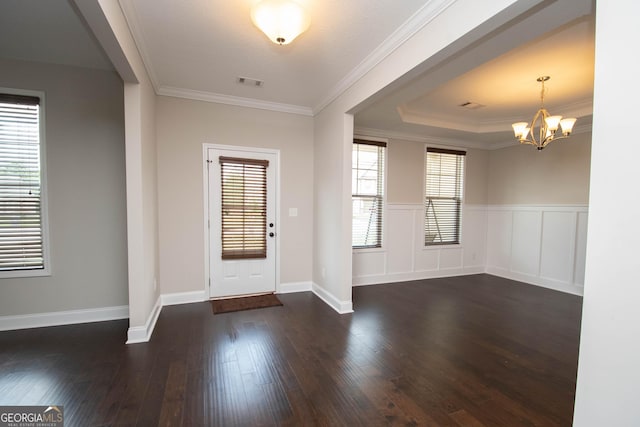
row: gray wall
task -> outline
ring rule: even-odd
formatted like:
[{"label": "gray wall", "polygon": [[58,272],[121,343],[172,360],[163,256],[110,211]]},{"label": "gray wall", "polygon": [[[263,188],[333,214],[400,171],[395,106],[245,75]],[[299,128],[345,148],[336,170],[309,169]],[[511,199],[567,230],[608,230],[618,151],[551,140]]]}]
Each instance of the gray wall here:
[{"label": "gray wall", "polygon": [[[424,174],[426,145],[422,142],[413,142],[393,139],[388,142],[387,177],[387,202],[391,204],[422,204],[424,199]],[[467,153],[465,161],[465,174],[464,203],[469,204],[487,204],[487,176],[488,152],[484,150],[472,149],[464,149]]]},{"label": "gray wall", "polygon": [[[591,132],[572,135],[569,139],[554,141],[543,150],[538,152],[534,147],[517,145],[495,150],[488,150],[467,149],[465,176],[464,200],[466,204],[493,204],[497,205],[538,204],[588,204],[589,178],[591,151]],[[388,146],[387,199],[389,203],[404,203],[417,204],[422,203],[422,197],[424,174],[424,143],[395,140],[390,140]]]},{"label": "gray wall", "polygon": [[[306,116],[160,96],[157,105],[158,173],[160,272],[160,285],[162,293],[175,293],[203,290],[205,286],[204,224],[203,187],[203,143],[275,149],[280,150],[280,222],[277,229],[280,234],[280,283],[311,282],[313,211],[313,161],[312,157],[313,119]],[[289,208],[298,208],[298,217],[289,217]]]},{"label": "gray wall", "polygon": [[570,138],[552,142],[544,150],[538,151],[532,146],[513,146],[489,152],[488,184],[488,204],[504,205],[521,204],[572,204],[587,205],[589,201],[589,190],[591,147],[591,132],[573,134]]},{"label": "gray wall", "polygon": [[127,272],[123,84],[115,72],[47,64],[0,60],[0,87],[45,91],[46,143],[52,273],[51,277],[0,279],[0,316],[15,315],[128,305]]}]

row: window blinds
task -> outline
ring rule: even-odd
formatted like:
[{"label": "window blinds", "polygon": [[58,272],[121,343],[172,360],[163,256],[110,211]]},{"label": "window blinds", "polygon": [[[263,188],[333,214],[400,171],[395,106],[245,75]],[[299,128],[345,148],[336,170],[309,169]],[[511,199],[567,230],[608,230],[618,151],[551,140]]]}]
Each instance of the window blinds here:
[{"label": "window blinds", "polygon": [[427,148],[425,170],[426,181],[425,190],[425,220],[424,225],[425,245],[456,244],[460,242],[460,228],[461,206],[463,193],[464,161],[466,153],[463,151],[433,148]]},{"label": "window blinds", "polygon": [[41,198],[39,116],[40,100],[36,97],[5,94],[0,94],[0,271],[44,269],[43,237],[42,226]]},{"label": "window blinds", "polygon": [[370,248],[381,247],[382,243],[383,215],[384,169],[384,155],[386,146],[385,142],[355,140],[353,145],[352,160],[352,247],[357,248]]},{"label": "window blinds", "polygon": [[269,162],[265,160],[248,159],[227,157],[220,156],[219,160],[221,167],[222,241],[222,259],[263,259],[267,257],[266,242],[267,200],[267,169]]}]

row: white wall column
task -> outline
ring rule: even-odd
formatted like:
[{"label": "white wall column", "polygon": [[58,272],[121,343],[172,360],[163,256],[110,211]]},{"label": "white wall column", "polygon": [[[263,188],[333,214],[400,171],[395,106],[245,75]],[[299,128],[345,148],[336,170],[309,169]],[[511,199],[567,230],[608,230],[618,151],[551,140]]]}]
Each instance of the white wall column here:
[{"label": "white wall column", "polygon": [[590,199],[582,327],[574,422],[574,426],[640,426],[640,416],[637,409],[640,378],[639,356],[640,352],[640,274],[638,259],[640,192],[636,186],[640,181],[640,146],[635,137],[635,129],[640,112],[640,107],[633,95],[640,92],[638,77],[640,61],[629,47],[631,41],[640,39],[640,27],[636,24],[640,13],[640,3],[634,0],[602,1],[596,3],[596,49]]}]

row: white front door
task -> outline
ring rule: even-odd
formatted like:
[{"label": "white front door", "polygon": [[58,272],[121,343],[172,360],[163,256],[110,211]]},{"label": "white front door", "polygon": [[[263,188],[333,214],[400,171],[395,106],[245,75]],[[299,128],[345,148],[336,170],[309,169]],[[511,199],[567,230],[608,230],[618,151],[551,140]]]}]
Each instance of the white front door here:
[{"label": "white front door", "polygon": [[277,153],[234,149],[210,148],[207,151],[208,163],[209,235],[210,297],[214,298],[263,293],[275,292],[276,274],[276,189]]}]

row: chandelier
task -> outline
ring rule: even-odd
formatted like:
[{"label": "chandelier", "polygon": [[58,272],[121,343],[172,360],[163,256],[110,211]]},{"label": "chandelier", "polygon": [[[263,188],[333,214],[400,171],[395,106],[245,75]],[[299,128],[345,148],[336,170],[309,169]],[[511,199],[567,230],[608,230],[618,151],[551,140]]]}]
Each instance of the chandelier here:
[{"label": "chandelier", "polygon": [[287,0],[263,0],[255,5],[252,9],[251,16],[253,23],[273,42],[280,45],[289,44],[298,36],[308,28],[310,24],[310,19],[307,13],[300,5],[293,1]]},{"label": "chandelier", "polygon": [[[563,118],[559,115],[552,116],[544,107],[544,102],[545,82],[549,80],[550,76],[542,76],[536,80],[541,83],[541,106],[533,118],[530,124],[526,122],[520,122],[512,124],[515,136],[521,144],[530,144],[536,146],[537,150],[541,150],[548,145],[551,141],[568,137],[571,133],[577,118]],[[526,138],[530,135],[530,139]]]}]

